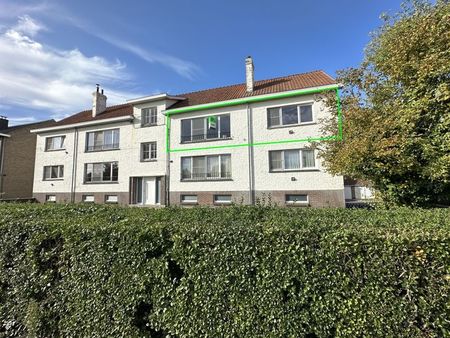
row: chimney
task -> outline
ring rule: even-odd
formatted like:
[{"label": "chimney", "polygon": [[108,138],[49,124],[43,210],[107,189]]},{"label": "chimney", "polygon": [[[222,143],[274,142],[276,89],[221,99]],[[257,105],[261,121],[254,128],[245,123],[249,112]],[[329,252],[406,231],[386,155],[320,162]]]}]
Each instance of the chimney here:
[{"label": "chimney", "polygon": [[100,114],[104,112],[106,109],[106,102],[107,98],[103,93],[103,88],[100,93],[99,86],[99,84],[96,84],[96,90],[93,94],[92,93],[93,97],[92,116],[95,117]]},{"label": "chimney", "polygon": [[0,116],[0,130],[2,130],[7,129],[9,124],[9,120],[4,116]]},{"label": "chimney", "polygon": [[246,67],[246,84],[247,92],[249,93],[253,92],[254,88],[254,67],[253,60],[251,56],[248,56],[245,61]]}]

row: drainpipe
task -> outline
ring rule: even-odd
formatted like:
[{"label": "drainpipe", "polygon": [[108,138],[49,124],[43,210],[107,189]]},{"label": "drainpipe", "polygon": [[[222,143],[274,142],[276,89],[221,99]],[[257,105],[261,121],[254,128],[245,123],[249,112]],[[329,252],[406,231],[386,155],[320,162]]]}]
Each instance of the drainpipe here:
[{"label": "drainpipe", "polygon": [[166,199],[165,204],[166,206],[170,206],[170,150],[169,152],[170,146],[170,117],[168,113],[166,116],[166,166],[165,187],[165,193]]},{"label": "drainpipe", "polygon": [[249,168],[249,200],[251,205],[255,205],[255,186],[254,167],[254,163],[253,130],[253,122],[252,109],[248,103],[247,106],[247,116],[248,138],[248,150],[249,164],[248,162]]},{"label": "drainpipe", "polygon": [[5,139],[4,137],[0,137],[0,199],[2,198],[3,190],[3,181],[4,163],[4,148]]},{"label": "drainpipe", "polygon": [[75,202],[76,182],[77,163],[78,147],[78,143],[79,133],[78,128],[75,128],[74,135],[73,157],[72,175],[71,190],[71,196],[70,200],[72,204]]}]

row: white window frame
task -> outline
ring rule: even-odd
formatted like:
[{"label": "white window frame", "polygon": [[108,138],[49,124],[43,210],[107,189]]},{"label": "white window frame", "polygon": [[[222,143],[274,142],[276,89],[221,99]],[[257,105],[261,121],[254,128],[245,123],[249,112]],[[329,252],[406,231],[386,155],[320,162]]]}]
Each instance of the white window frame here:
[{"label": "white window frame", "polygon": [[[290,205],[309,205],[309,195],[307,194],[298,194],[292,193],[294,194],[286,194],[285,197],[285,204]],[[306,196],[306,201],[288,201],[288,196]]]},{"label": "white window frame", "polygon": [[118,204],[119,201],[118,196],[119,195],[108,194],[106,195],[105,196],[105,203],[110,204]]},{"label": "white window frame", "polygon": [[[297,104],[287,104],[283,105],[271,106],[266,108],[266,112],[267,128],[269,129],[273,129],[287,127],[292,127],[304,125],[315,124],[316,120],[314,110],[314,101],[306,101],[308,102],[304,102]],[[291,124],[283,124],[282,108],[284,107],[288,107],[289,106],[297,106],[297,123]],[[301,122],[301,118],[300,109],[301,106],[311,106],[312,116],[312,121]],[[278,111],[280,124],[270,126],[269,123],[269,109],[275,109],[278,108]]]},{"label": "white window frame", "polygon": [[[191,178],[183,178],[182,169],[180,175],[181,177],[181,181],[197,181],[220,180],[232,180],[232,173],[231,154],[213,154],[215,155],[192,156],[180,157],[180,170],[182,168],[182,164],[183,158],[190,158],[190,168]],[[199,178],[193,178],[193,159],[196,158],[201,158],[199,157],[205,158],[205,172],[206,176]],[[208,177],[208,158],[213,157],[219,157],[219,177]],[[228,156],[230,160],[230,173],[229,177],[222,177],[222,159],[224,156]]]},{"label": "white window frame", "polygon": [[93,195],[83,195],[82,198],[83,203],[94,203],[95,201],[95,196]]},{"label": "white window frame", "polygon": [[46,195],[45,200],[48,203],[56,203],[56,195]]},{"label": "white window frame", "polygon": [[158,111],[156,106],[152,107],[141,108],[141,127],[156,126],[158,121],[158,117],[157,115]]},{"label": "white window frame", "polygon": [[[64,179],[64,165],[49,165],[43,167],[43,181],[62,180]],[[57,177],[52,177],[52,169],[55,167],[57,167]],[[50,172],[50,177],[46,177],[46,168],[49,168]]]},{"label": "white window frame", "polygon": [[[60,135],[56,136],[50,136],[45,138],[45,151],[48,152],[54,151],[65,150],[65,142],[66,136],[64,135]],[[52,140],[52,146],[53,144],[53,140],[59,138],[60,140],[59,144],[60,143],[58,148],[49,148],[48,145],[48,141],[51,140]]]},{"label": "white window frame", "polygon": [[[157,158],[157,142],[155,141],[151,142],[147,142],[141,143],[141,161],[144,162],[151,161],[155,161]],[[144,151],[144,147],[147,145],[149,146],[149,150],[148,151],[149,157],[147,158],[146,159],[144,155],[146,152]]]},{"label": "white window frame", "polygon": [[[119,166],[117,161],[112,161],[110,162],[101,162],[89,163],[85,163],[84,168],[84,183],[87,184],[92,184],[111,183],[117,183],[119,180],[118,175],[119,177]],[[89,165],[93,165],[93,171],[91,172],[94,172],[94,166],[97,165],[102,165],[105,164],[109,164],[111,165],[111,169],[110,175],[111,179],[109,180],[104,180],[96,181],[92,180],[88,181],[87,178],[87,169]],[[113,169],[115,163],[117,166],[117,180],[113,180]]]},{"label": "white window frame", "polygon": [[[194,194],[183,194],[180,196],[180,200],[181,204],[198,204],[198,195]],[[195,196],[195,200],[187,200],[183,199],[187,196]]]},{"label": "white window frame", "polygon": [[[208,141],[212,140],[231,139],[231,114],[227,113],[225,114],[221,114],[217,115],[215,114],[206,116],[194,117],[181,120],[181,121],[185,121],[190,120],[190,140],[183,140],[183,136],[181,133],[181,143],[191,143]],[[193,140],[193,125],[192,121],[197,119],[203,119],[203,135],[206,137],[201,139]],[[207,138],[208,126],[208,118],[214,115],[217,119],[216,128],[218,137],[213,138]],[[225,136],[221,134],[221,118],[224,116],[228,116],[230,120],[229,136]],[[180,122],[180,126],[181,124],[183,122]],[[182,128],[181,131],[182,133]]]},{"label": "white window frame", "polygon": [[[269,151],[269,172],[290,172],[303,171],[318,170],[316,155],[316,153],[315,149],[301,148],[299,149],[291,149],[273,150]],[[300,168],[288,169],[286,169],[284,152],[287,151],[295,151],[299,151],[300,163]],[[302,152],[304,151],[311,151],[313,152],[314,160],[314,166],[312,167],[304,167]],[[275,153],[276,152],[281,152],[281,156],[282,168],[280,169],[272,169],[271,162],[271,153]]]},{"label": "white window frame", "polygon": [[[232,204],[232,195],[230,194],[215,194],[213,197],[213,202],[214,204],[223,205],[228,205]],[[225,196],[230,197],[230,200],[225,201],[217,200],[218,195],[219,196]]]},{"label": "white window frame", "polygon": [[[94,131],[86,132],[86,141],[85,152],[110,151],[108,150],[118,150],[120,146],[120,128],[111,128],[113,129],[109,129]],[[97,149],[95,145],[89,145],[89,139],[91,134],[95,135],[94,136],[94,144],[95,142],[96,134],[99,134],[97,133],[101,133],[103,138],[103,143],[101,147]],[[114,141],[110,144],[105,144],[105,132],[112,132],[112,141]],[[113,132],[115,131],[119,132],[116,134]]]}]

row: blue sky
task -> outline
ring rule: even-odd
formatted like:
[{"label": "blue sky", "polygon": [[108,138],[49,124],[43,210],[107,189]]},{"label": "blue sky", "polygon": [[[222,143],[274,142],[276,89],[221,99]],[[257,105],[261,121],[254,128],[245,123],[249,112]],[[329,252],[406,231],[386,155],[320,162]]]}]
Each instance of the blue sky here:
[{"label": "blue sky", "polygon": [[52,118],[59,119],[91,106],[91,94],[98,82],[105,90],[109,105],[121,103],[130,98],[161,92],[174,94],[244,82],[244,58],[252,54],[255,64],[255,76],[256,80],[321,69],[334,76],[336,70],[358,65],[362,58],[364,48],[369,40],[369,33],[380,25],[380,13],[385,12],[392,13],[399,10],[401,0],[359,1],[355,0],[275,1],[270,0],[184,1],[179,0],[165,1],[80,0],[74,1],[40,0],[0,0],[0,115],[7,115],[14,125]]}]

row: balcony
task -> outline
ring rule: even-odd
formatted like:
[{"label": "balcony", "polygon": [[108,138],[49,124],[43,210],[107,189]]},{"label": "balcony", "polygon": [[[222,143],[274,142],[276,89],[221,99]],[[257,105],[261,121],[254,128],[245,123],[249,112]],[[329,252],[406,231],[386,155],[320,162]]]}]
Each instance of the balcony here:
[{"label": "balcony", "polygon": [[91,145],[93,146],[88,145],[86,148],[86,152],[104,151],[109,150],[114,150],[119,149],[119,143],[109,143],[111,144],[107,144]]},{"label": "balcony", "polygon": [[215,172],[198,172],[194,173],[186,172],[182,172],[182,176],[181,180],[184,181],[210,181],[225,180],[229,180],[233,177],[231,177],[231,172],[221,172],[223,173]]},{"label": "balcony", "polygon": [[231,132],[229,131],[222,131],[219,133],[216,131],[212,131],[214,132],[209,132],[205,133],[189,135],[182,135],[181,138],[181,143],[189,143],[200,142],[211,141],[224,140],[231,139]]}]

